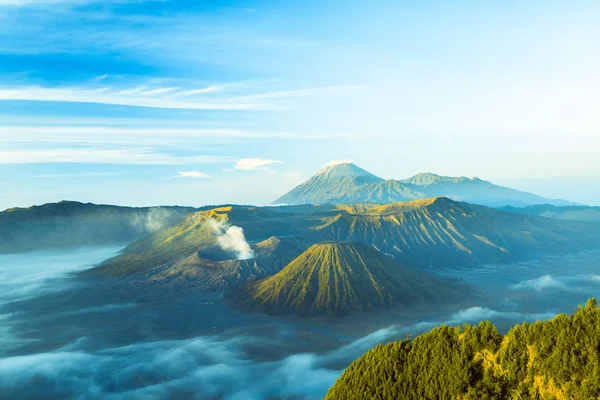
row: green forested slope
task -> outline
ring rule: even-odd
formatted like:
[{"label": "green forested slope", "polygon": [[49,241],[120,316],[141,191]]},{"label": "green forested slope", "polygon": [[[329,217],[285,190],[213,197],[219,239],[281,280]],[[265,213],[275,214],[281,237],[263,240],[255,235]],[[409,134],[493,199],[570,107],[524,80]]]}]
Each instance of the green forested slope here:
[{"label": "green forested slope", "polygon": [[572,315],[560,315],[549,321],[514,326],[505,336],[499,335],[495,327],[489,322],[483,322],[476,326],[451,327],[442,326],[415,338],[377,346],[352,363],[327,394],[326,399],[526,399],[566,399],[583,400],[600,398],[600,308],[592,298],[585,307],[581,307]]}]

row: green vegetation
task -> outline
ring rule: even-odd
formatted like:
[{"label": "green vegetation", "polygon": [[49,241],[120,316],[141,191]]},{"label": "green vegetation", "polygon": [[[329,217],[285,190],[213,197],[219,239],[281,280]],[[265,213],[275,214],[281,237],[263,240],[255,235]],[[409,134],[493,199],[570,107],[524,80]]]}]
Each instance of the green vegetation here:
[{"label": "green vegetation", "polygon": [[394,202],[401,202],[440,196],[444,196],[461,201],[495,207],[506,206],[524,206],[534,204],[545,204],[564,205],[573,204],[566,201],[549,199],[532,194],[496,185],[477,178],[455,177],[446,177],[428,173],[421,173],[404,180],[384,180],[350,163],[343,163],[327,166],[312,177],[275,201],[274,204],[300,204],[347,203],[366,202],[384,204]]},{"label": "green vegetation", "polygon": [[430,304],[459,297],[461,286],[454,282],[450,284],[413,269],[404,267],[389,257],[367,245],[360,243],[336,243],[316,243],[290,263],[280,272],[264,280],[249,284],[235,294],[235,303],[242,308],[256,309],[271,314],[287,314],[310,315],[327,314],[342,315],[395,305],[413,307],[419,304]]},{"label": "green vegetation", "polygon": [[189,207],[152,207],[136,208],[63,201],[26,208],[13,208],[0,212],[0,253],[22,252],[50,248],[70,248],[82,246],[126,244],[172,225],[180,223],[194,209]]},{"label": "green vegetation", "polygon": [[490,322],[482,322],[477,326],[450,327],[442,326],[418,337],[375,347],[350,365],[327,394],[326,399],[538,399],[558,400],[563,399],[600,399],[600,308],[593,299],[571,315],[560,315],[550,321],[516,325],[505,336],[501,336]]}]

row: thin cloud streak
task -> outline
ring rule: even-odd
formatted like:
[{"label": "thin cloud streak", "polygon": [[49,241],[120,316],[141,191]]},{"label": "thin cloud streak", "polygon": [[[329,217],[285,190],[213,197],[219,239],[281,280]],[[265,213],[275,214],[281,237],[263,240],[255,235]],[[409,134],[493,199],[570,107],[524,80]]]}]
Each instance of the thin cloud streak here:
[{"label": "thin cloud streak", "polygon": [[251,170],[260,169],[268,165],[275,164],[283,164],[283,161],[277,160],[268,159],[252,158],[248,158],[246,159],[242,159],[237,162],[234,168],[241,170]]},{"label": "thin cloud streak", "polygon": [[181,165],[226,163],[232,161],[231,157],[225,156],[180,156],[162,153],[144,149],[111,149],[89,148],[70,148],[64,149],[21,150],[0,151],[0,165],[48,164],[63,163],[106,164],[135,165]]},{"label": "thin cloud streak", "polygon": [[256,138],[306,139],[349,138],[351,136],[341,133],[332,133],[274,132],[224,128],[218,129],[170,128],[156,128],[152,127],[132,128],[109,126],[0,126],[0,143],[29,143],[33,142],[72,143],[117,143],[133,139],[137,141],[147,138],[166,140],[172,140],[178,138]]},{"label": "thin cloud streak", "polygon": [[213,85],[210,86],[205,88],[199,89],[187,90],[176,94],[177,96],[182,97],[192,96],[200,94],[213,93],[221,90],[225,85],[221,86]]},{"label": "thin cloud streak", "polygon": [[370,85],[347,85],[343,86],[330,86],[289,90],[269,92],[246,95],[235,97],[231,100],[236,101],[261,100],[268,99],[295,98],[300,97],[319,96],[336,93],[342,91],[368,88],[373,87]]},{"label": "thin cloud streak", "polygon": [[173,97],[159,97],[135,96],[144,92],[147,88],[143,86],[122,91],[110,93],[109,90],[100,91],[96,89],[82,88],[51,88],[35,86],[27,86],[14,89],[0,89],[0,100],[10,100],[75,103],[90,103],[153,108],[176,109],[205,110],[266,110],[266,106],[258,103],[244,102],[234,102],[226,100],[207,102],[183,101]]},{"label": "thin cloud streak", "polygon": [[198,171],[178,171],[177,173],[177,177],[182,178],[189,178],[204,179],[208,179],[212,178],[208,174]]},{"label": "thin cloud streak", "polygon": [[168,88],[163,88],[148,90],[140,93],[141,95],[148,96],[152,96],[171,92],[176,91],[182,89],[179,87],[166,87]]},{"label": "thin cloud streak", "polygon": [[211,96],[210,100],[204,101],[195,100],[195,96],[203,94],[214,94],[229,86],[233,86],[237,84],[213,85],[204,88],[187,90],[179,86],[161,87],[152,87],[146,84],[129,88],[95,87],[82,86],[78,87],[53,87],[27,86],[0,88],[0,100],[88,103],[154,108],[202,110],[240,110],[251,111],[278,110],[286,108],[293,104],[275,100],[281,100],[297,98],[326,96],[345,91],[369,87],[365,85],[345,86],[330,86],[255,93],[251,94],[224,96]]}]

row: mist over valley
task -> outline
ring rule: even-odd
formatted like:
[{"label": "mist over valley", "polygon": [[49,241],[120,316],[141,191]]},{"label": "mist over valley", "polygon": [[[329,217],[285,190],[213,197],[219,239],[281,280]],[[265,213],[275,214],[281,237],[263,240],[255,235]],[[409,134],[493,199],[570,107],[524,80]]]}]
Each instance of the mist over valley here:
[{"label": "mist over valley", "polygon": [[[519,209],[509,206],[499,209],[438,197],[401,202],[367,203],[350,197],[349,202],[259,207],[234,205],[212,206],[197,209],[177,208],[130,209],[68,202],[2,212],[0,219],[13,222],[0,228],[5,235],[0,256],[0,397],[23,399],[111,399],[168,398],[229,399],[322,399],[351,363],[376,345],[415,336],[442,325],[476,324],[487,319],[505,333],[516,323],[548,320],[561,313],[569,313],[600,290],[600,224],[593,218],[582,218],[584,207],[536,206]],[[346,178],[364,170],[341,164],[325,167],[329,178]],[[552,215],[537,210],[552,207]]]}]

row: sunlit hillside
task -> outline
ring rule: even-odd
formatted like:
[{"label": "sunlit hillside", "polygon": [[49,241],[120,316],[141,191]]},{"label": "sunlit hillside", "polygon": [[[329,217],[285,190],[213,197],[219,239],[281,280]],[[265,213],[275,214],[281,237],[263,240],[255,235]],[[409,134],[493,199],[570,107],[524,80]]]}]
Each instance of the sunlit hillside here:
[{"label": "sunlit hillside", "polygon": [[491,322],[482,322],[477,326],[466,325],[459,327],[442,326],[415,338],[379,345],[351,364],[327,394],[326,400],[351,399],[510,399],[600,399],[600,308],[595,300],[589,300],[586,306],[578,309],[571,315],[560,315],[549,321],[516,325],[505,335],[500,335]]}]

